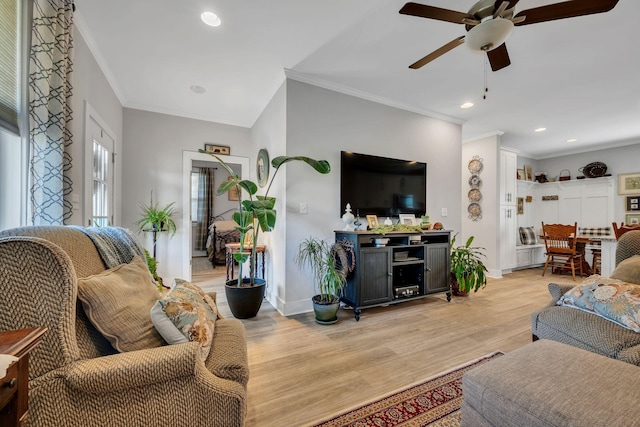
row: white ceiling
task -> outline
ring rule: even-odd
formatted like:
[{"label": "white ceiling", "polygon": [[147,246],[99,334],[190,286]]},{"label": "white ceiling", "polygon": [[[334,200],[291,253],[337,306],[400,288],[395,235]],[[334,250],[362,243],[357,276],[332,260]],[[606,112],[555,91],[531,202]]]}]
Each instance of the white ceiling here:
[{"label": "white ceiling", "polygon": [[[398,14],[405,0],[187,0],[76,0],[76,22],[124,106],[247,127],[251,127],[284,79],[286,69],[288,77],[464,124],[462,140],[472,140],[501,130],[503,145],[519,150],[523,155],[539,159],[559,155],[640,142],[640,51],[635,44],[640,38],[636,17],[640,16],[640,0],[620,0],[615,8],[607,13],[516,27],[507,42],[511,65],[497,72],[487,71],[488,97],[484,100],[485,55],[461,46],[415,71],[407,66],[465,32],[462,25]],[[474,4],[474,0],[426,0],[420,3],[465,12]],[[207,9],[220,15],[223,24],[215,29],[204,25],[198,16]],[[551,0],[520,0],[515,12],[558,1]],[[206,88],[206,94],[197,95],[189,89],[193,84]],[[475,101],[475,107],[464,111],[458,107],[465,101]],[[547,127],[547,132],[533,133],[536,127]],[[566,143],[567,138],[577,138],[578,142]]]}]

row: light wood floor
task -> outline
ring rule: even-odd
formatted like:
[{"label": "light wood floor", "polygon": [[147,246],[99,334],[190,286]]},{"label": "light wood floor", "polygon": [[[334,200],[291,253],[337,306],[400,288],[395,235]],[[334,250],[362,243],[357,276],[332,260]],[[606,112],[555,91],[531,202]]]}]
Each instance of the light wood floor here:
[{"label": "light wood floor", "polygon": [[[542,268],[516,271],[499,279],[490,279],[486,288],[468,297],[455,297],[448,303],[444,294],[400,304],[363,310],[360,321],[356,323],[351,310],[340,310],[338,323],[330,326],[315,324],[312,313],[287,317],[280,316],[267,302],[254,319],[242,320],[247,330],[250,373],[246,427],[304,426],[406,387],[493,351],[509,352],[531,341],[530,314],[550,302],[547,284],[552,281],[569,284],[571,277],[548,274],[541,278]],[[223,277],[216,278],[200,275],[192,281],[209,290],[218,290],[220,311],[225,316],[231,316],[224,298]]]}]

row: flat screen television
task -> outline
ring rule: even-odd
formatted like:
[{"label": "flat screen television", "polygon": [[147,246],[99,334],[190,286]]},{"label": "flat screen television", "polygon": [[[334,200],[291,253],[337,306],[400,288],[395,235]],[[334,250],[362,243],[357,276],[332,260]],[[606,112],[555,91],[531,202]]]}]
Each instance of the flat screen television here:
[{"label": "flat screen television", "polygon": [[418,217],[426,213],[426,204],[427,163],[382,157],[341,151],[341,216],[348,202],[351,206],[352,213],[361,217],[368,215],[376,215],[380,217],[392,217],[401,214],[414,214]]}]

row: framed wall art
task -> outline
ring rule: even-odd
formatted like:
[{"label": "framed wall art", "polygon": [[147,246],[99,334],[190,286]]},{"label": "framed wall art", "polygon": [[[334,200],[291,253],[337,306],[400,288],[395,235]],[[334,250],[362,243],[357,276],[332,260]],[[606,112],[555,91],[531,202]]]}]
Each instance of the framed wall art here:
[{"label": "framed wall art", "polygon": [[635,225],[640,224],[640,214],[626,214],[625,217],[625,224],[628,225]]},{"label": "framed wall art", "polygon": [[522,197],[518,197],[517,200],[517,214],[519,215],[523,215],[524,213],[524,198]]},{"label": "framed wall art", "polygon": [[627,194],[636,194],[640,193],[640,172],[635,172],[637,173],[618,174],[618,194],[622,195]]},{"label": "framed wall art", "polygon": [[229,155],[230,153],[230,147],[228,146],[215,145],[211,144],[206,144],[205,142],[204,148],[205,146],[204,150],[208,153],[212,153],[218,155]]},{"label": "framed wall art", "polygon": [[640,211],[640,196],[627,196],[626,199],[626,211],[629,212]]},{"label": "framed wall art", "polygon": [[[238,201],[239,199],[238,187],[236,185],[228,190],[228,200],[231,201]],[[234,179],[231,175],[230,177],[229,175],[228,180],[232,180]]]},{"label": "framed wall art", "polygon": [[260,187],[264,187],[268,179],[269,173],[269,157],[268,153],[266,149],[260,149],[257,158],[257,163],[256,167],[257,169],[257,173],[258,183]]}]

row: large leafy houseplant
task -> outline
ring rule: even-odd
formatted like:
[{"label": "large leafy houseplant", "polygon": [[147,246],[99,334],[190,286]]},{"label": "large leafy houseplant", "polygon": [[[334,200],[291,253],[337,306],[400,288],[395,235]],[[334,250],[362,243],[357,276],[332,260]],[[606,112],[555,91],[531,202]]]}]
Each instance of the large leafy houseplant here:
[{"label": "large leafy houseplant", "polygon": [[[269,180],[264,195],[257,195],[258,185],[249,179],[241,179],[234,171],[221,157],[203,150],[198,150],[214,157],[229,174],[230,178],[219,186],[216,192],[219,196],[234,188],[238,190],[238,209],[232,216],[240,236],[240,248],[245,248],[247,240],[247,236],[250,232],[253,238],[249,254],[242,250],[233,254],[235,260],[239,265],[238,277],[242,279],[242,266],[249,259],[249,282],[252,287],[255,282],[256,260],[256,248],[260,231],[269,232],[276,226],[276,212],[275,208],[276,198],[268,195],[272,184],[281,166],[291,161],[301,161],[309,165],[316,171],[322,174],[328,174],[331,169],[329,163],[325,160],[316,160],[302,156],[280,156],[273,159],[271,165],[274,171]],[[242,286],[244,280],[238,280],[238,287]],[[246,193],[247,199],[242,198]]]},{"label": "large leafy houseplant", "polygon": [[172,236],[176,234],[177,228],[175,223],[172,217],[176,214],[176,210],[174,206],[175,202],[172,202],[162,207],[160,207],[158,203],[154,203],[152,197],[150,204],[141,203],[141,218],[135,223],[138,227],[139,231],[166,231],[170,232]]},{"label": "large leafy houseplant", "polygon": [[475,236],[469,237],[464,245],[456,246],[455,245],[457,235],[453,237],[451,244],[450,263],[450,270],[452,278],[452,291],[459,291],[467,295],[472,289],[475,293],[480,289],[485,287],[487,282],[486,275],[487,269],[483,262],[482,257],[486,258],[484,252],[484,248],[471,246]]}]

